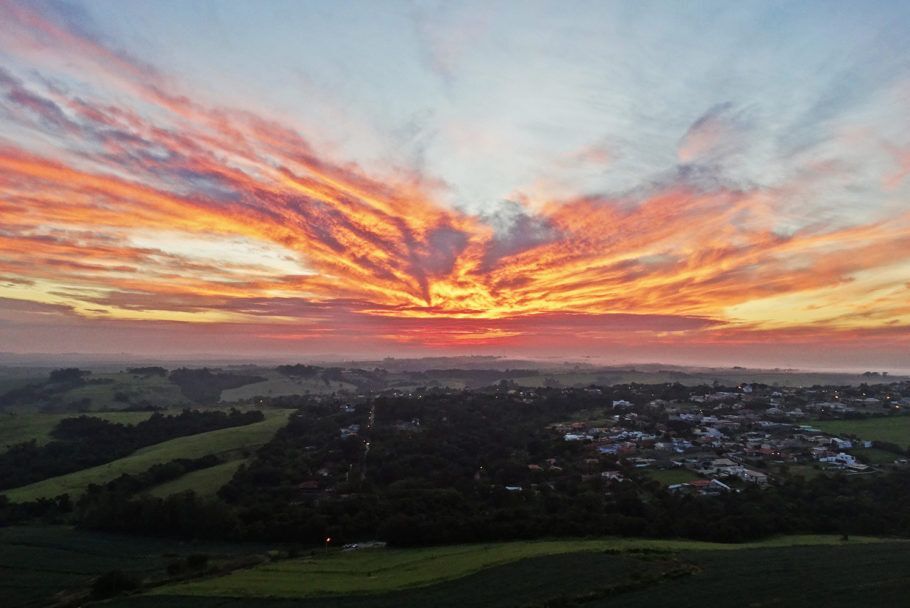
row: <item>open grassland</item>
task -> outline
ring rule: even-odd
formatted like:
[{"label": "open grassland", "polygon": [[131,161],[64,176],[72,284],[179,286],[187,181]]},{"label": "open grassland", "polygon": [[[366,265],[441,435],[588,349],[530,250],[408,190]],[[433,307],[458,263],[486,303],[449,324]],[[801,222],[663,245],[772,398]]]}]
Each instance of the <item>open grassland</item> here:
[{"label": "open grassland", "polygon": [[[11,445],[34,440],[39,444],[44,444],[52,440],[51,432],[62,419],[79,416],[79,413],[58,414],[36,413],[0,413],[0,452],[4,451]],[[151,412],[94,412],[87,415],[117,423],[132,425],[144,421],[151,416]]]},{"label": "open grassland", "polygon": [[355,385],[345,382],[333,381],[325,382],[320,377],[305,378],[290,377],[273,370],[256,369],[256,374],[267,379],[264,381],[250,384],[237,388],[222,391],[221,401],[226,403],[252,399],[258,397],[275,397],[291,395],[316,394],[324,394],[341,391],[349,391],[356,390]]},{"label": "open grassland", "polygon": [[902,447],[910,447],[910,415],[900,415],[856,420],[840,420],[818,421],[812,422],[812,425],[827,433],[834,434],[852,434],[866,440],[873,440],[894,443]]},{"label": "open grassland", "polygon": [[263,547],[238,544],[206,543],[191,543],[111,535],[81,531],[62,526],[46,527],[29,526],[0,528],[0,605],[4,608],[27,608],[52,605],[51,598],[60,592],[85,588],[97,576],[115,570],[121,570],[147,582],[163,579],[166,575],[166,565],[178,557],[196,553],[206,553],[214,558],[220,556],[236,556],[265,551]]},{"label": "open grassland", "polygon": [[67,493],[74,497],[80,495],[89,484],[102,484],[124,474],[138,474],[157,464],[180,458],[194,459],[213,454],[229,460],[245,457],[269,441],[279,429],[285,425],[292,410],[263,410],[266,418],[263,422],[177,438],[141,449],[127,457],[105,464],[39,482],[4,492],[10,501],[21,502],[56,496]]},{"label": "open grassland", "polygon": [[[273,597],[294,598],[331,595],[377,593],[425,586],[463,577],[487,568],[530,558],[582,552],[625,551],[727,551],[761,547],[782,547],[840,543],[837,536],[791,536],[738,545],[675,540],[620,539],[548,541],[532,541],[409,549],[370,550],[332,553],[328,555],[273,563],[215,578],[159,588],[155,594],[206,597]],[[859,544],[876,539],[860,538],[850,541]]]},{"label": "open grassland", "polygon": [[680,467],[675,469],[657,470],[647,470],[648,476],[657,481],[663,485],[670,485],[683,483],[687,483],[700,478],[695,472]]},{"label": "open grassland", "polygon": [[163,498],[171,495],[190,490],[201,496],[214,496],[226,484],[231,480],[239,467],[249,459],[240,458],[201,470],[190,472],[176,479],[152,488],[148,493],[154,496]]}]

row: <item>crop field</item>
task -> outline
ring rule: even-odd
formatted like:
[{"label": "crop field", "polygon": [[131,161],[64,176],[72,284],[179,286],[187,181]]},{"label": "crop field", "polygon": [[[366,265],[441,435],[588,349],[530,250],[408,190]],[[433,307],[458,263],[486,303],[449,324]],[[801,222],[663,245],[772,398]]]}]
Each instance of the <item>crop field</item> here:
[{"label": "crop field", "polygon": [[729,553],[701,552],[681,555],[683,559],[693,562],[701,569],[700,573],[586,605],[592,608],[642,608],[671,605],[677,608],[721,608],[743,606],[824,606],[828,608],[848,608],[858,606],[906,606],[910,585],[910,553],[906,543],[886,543],[878,545],[857,545],[849,542],[837,547],[797,547],[785,550],[762,549]]},{"label": "crop field", "polygon": [[0,528],[0,606],[7,608],[27,608],[50,605],[50,598],[58,593],[88,585],[93,578],[113,570],[121,570],[146,580],[164,578],[166,565],[176,557],[197,553],[205,553],[214,556],[237,556],[265,550],[260,546],[214,543],[188,543],[86,532],[58,526],[50,527],[29,526]]},{"label": "crop field", "polygon": [[[78,413],[59,414],[37,413],[0,413],[0,452],[15,444],[33,440],[40,444],[46,443],[52,439],[50,433],[62,419],[78,416]],[[135,424],[149,418],[151,414],[147,412],[97,412],[88,415],[113,422],[125,424]]]},{"label": "crop field", "polygon": [[162,498],[188,490],[192,490],[201,496],[213,496],[226,484],[231,480],[239,467],[248,460],[241,458],[211,467],[185,474],[179,478],[152,488],[148,493],[154,496]]},{"label": "crop field", "polygon": [[[123,598],[106,604],[111,608],[387,608],[430,606],[441,608],[495,608],[585,605],[597,608],[638,608],[673,605],[681,608],[804,605],[808,596],[829,608],[903,605],[910,588],[910,553],[905,542],[863,543],[857,539],[844,542],[828,537],[800,537],[759,543],[714,546],[702,543],[621,540],[609,541],[576,541],[588,544],[581,551],[574,542],[552,544],[561,552],[544,555],[512,548],[511,562],[494,561],[454,577],[444,572],[445,562],[434,562],[433,554],[464,551],[464,547],[402,551],[422,555],[440,575],[425,585],[369,591],[356,584],[344,587],[330,595],[315,595],[293,598],[279,594],[225,597],[213,589],[211,594],[171,595],[178,587],[164,587],[157,593]],[[396,559],[390,564],[351,553],[319,560],[327,563],[326,576],[338,577],[338,560],[349,560],[382,568],[410,568],[411,561]],[[350,578],[348,583],[377,576],[377,571],[343,570]],[[528,545],[533,543],[505,543],[494,547]],[[310,575],[322,576],[315,568]]]},{"label": "crop field", "polygon": [[[825,544],[839,543],[837,536],[794,536],[736,545],[675,540],[622,539],[517,542],[408,549],[370,550],[332,553],[325,557],[320,556],[279,562],[237,572],[221,577],[160,588],[154,594],[190,596],[253,597],[283,597],[288,598],[356,593],[377,593],[429,585],[466,576],[483,569],[534,557],[582,552],[625,551],[641,550],[662,551],[736,550],[746,548]],[[857,544],[875,539],[855,539]]]},{"label": "crop field", "polygon": [[842,420],[814,421],[812,425],[827,433],[836,434],[852,434],[866,440],[874,440],[893,443],[905,448],[910,446],[910,415],[900,415],[865,419],[861,420]]},{"label": "crop field", "polygon": [[21,502],[68,493],[74,497],[80,495],[90,483],[102,484],[124,474],[139,474],[155,464],[179,458],[195,459],[212,454],[231,460],[244,457],[268,442],[286,423],[292,410],[263,410],[267,420],[255,424],[218,430],[174,439],[144,448],[124,458],[66,475],[45,480],[19,488],[9,490],[4,492],[10,501]]}]

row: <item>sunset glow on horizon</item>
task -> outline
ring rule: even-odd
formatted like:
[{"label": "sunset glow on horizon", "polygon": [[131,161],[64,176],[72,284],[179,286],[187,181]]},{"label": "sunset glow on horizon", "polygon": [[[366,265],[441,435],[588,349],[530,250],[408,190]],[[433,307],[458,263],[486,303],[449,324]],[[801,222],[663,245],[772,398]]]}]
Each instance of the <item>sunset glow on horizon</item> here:
[{"label": "sunset glow on horizon", "polygon": [[0,2],[0,351],[166,354],[205,353],[319,355],[497,354],[704,363],[910,369],[910,9],[889,4],[784,3],[704,4],[697,12],[672,4],[580,4],[568,15],[556,4],[260,3]]}]

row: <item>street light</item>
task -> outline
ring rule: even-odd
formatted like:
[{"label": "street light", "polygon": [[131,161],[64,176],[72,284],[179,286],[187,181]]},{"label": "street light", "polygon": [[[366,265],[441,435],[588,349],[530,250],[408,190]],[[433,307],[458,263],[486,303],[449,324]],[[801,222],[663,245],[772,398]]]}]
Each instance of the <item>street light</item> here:
[{"label": "street light", "polygon": [[330,538],[332,537],[326,537],[325,540],[325,551],[327,554],[329,546],[329,545],[332,539]]}]

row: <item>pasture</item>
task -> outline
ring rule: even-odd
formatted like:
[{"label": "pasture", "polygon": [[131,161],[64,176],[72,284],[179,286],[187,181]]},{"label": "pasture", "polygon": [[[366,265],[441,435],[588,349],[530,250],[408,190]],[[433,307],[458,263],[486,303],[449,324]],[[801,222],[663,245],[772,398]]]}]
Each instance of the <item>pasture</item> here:
[{"label": "pasture", "polygon": [[898,415],[854,420],[837,420],[813,421],[812,425],[829,434],[851,434],[865,440],[874,440],[893,443],[905,448],[910,447],[910,415]]},{"label": "pasture", "polygon": [[143,448],[128,456],[108,463],[3,492],[13,502],[23,502],[45,497],[53,497],[66,493],[74,497],[80,495],[88,485],[105,483],[123,474],[137,474],[143,472],[153,465],[180,458],[194,459],[213,454],[228,460],[246,457],[271,439],[277,431],[285,425],[292,410],[263,410],[266,418],[263,422],[182,437]]}]

